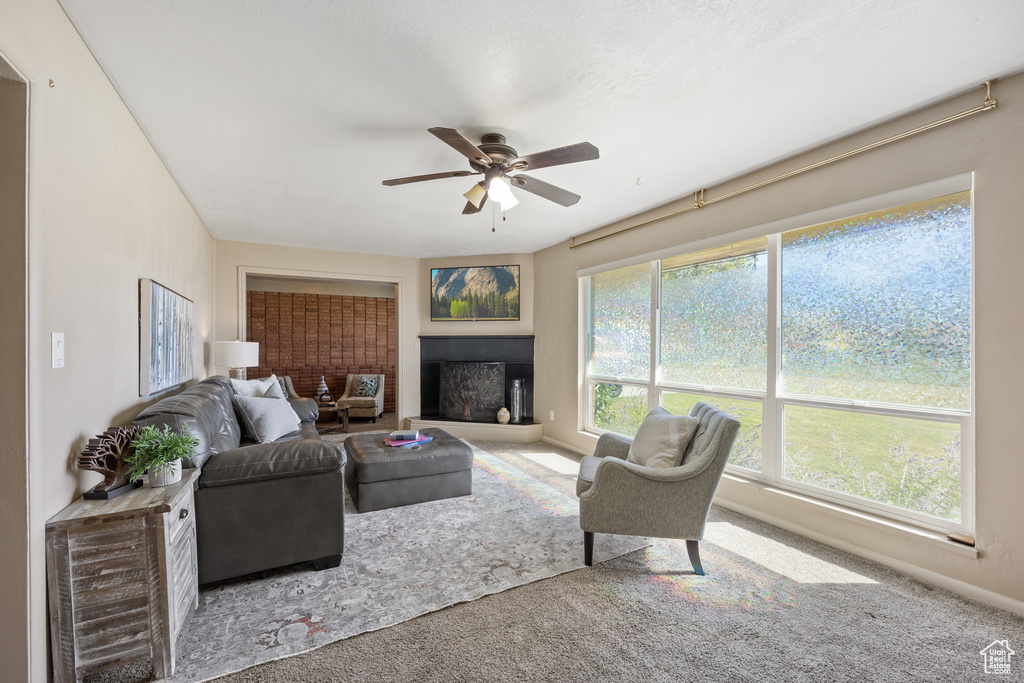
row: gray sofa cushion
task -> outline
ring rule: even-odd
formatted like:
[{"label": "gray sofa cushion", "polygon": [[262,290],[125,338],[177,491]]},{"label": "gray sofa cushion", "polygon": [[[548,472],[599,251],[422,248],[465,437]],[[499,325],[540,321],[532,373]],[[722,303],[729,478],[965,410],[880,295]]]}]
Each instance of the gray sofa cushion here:
[{"label": "gray sofa cushion", "polygon": [[334,443],[322,440],[318,435],[314,424],[303,423],[299,429],[272,443],[247,445],[218,455],[203,468],[200,488],[210,488],[280,478],[322,473],[341,470],[346,462],[345,452]]}]

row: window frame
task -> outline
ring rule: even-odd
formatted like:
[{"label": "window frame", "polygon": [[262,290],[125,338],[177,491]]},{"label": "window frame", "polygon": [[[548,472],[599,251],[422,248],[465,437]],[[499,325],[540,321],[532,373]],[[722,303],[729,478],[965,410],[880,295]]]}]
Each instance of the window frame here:
[{"label": "window frame", "polygon": [[[698,243],[660,251],[628,265],[651,262],[650,374],[647,380],[614,377],[590,373],[590,329],[592,306],[589,287],[590,275],[611,269],[598,269],[580,273],[581,315],[580,430],[599,435],[608,431],[591,425],[590,384],[599,381],[648,388],[648,408],[660,405],[662,392],[681,392],[759,402],[762,406],[762,459],[760,472],[729,464],[725,467],[729,475],[845,508],[943,533],[957,531],[973,535],[976,521],[975,419],[976,411],[976,297],[975,238],[977,233],[973,176],[972,172],[796,216]],[[970,191],[971,221],[970,264],[970,410],[922,408],[867,401],[812,397],[779,391],[782,385],[782,236],[785,232],[964,191]],[[853,412],[888,417],[918,419],[960,425],[960,522],[956,522],[784,478],[784,423],[786,406]],[[699,251],[710,246],[724,246],[753,237],[767,237],[768,276],[767,305],[767,371],[764,391],[727,388],[663,381],[660,352],[661,259]]]}]

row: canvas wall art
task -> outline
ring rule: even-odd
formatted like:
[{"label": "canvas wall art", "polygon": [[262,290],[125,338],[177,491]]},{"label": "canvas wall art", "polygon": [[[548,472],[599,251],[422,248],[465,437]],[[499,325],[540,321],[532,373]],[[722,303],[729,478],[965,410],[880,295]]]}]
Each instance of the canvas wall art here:
[{"label": "canvas wall art", "polygon": [[179,385],[194,378],[194,305],[192,301],[148,278],[143,278],[139,280],[140,312],[140,396],[149,396]]},{"label": "canvas wall art", "polygon": [[439,268],[431,270],[430,297],[431,321],[516,321],[520,319],[520,266],[516,265],[456,268]]}]

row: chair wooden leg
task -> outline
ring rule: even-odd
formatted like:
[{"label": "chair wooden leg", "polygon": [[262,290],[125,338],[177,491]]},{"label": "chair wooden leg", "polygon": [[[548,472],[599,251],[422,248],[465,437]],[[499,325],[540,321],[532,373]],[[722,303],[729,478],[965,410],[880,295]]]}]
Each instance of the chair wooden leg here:
[{"label": "chair wooden leg", "polygon": [[584,531],[584,543],[585,565],[589,567],[593,565],[593,554],[594,532]]},{"label": "chair wooden leg", "polygon": [[701,564],[699,554],[698,541],[694,540],[687,540],[686,542],[688,554],[696,575],[704,575],[704,571]]}]

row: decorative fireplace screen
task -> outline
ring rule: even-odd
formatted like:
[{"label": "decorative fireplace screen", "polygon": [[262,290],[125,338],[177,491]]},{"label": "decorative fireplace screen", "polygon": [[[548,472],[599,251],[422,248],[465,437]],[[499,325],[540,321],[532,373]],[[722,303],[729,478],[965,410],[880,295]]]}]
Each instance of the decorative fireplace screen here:
[{"label": "decorative fireplace screen", "polygon": [[442,362],[440,372],[440,393],[439,397],[440,417],[444,419],[491,422],[495,421],[497,412],[504,404],[505,364],[500,362]]}]

